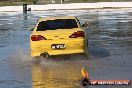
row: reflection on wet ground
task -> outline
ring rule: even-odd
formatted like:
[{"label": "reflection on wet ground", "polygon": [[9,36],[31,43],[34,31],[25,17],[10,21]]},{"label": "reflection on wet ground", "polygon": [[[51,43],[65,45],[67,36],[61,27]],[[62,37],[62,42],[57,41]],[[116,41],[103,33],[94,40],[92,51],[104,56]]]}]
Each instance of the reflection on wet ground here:
[{"label": "reflection on wet ground", "polygon": [[49,63],[53,65],[42,64],[40,65],[33,65],[32,69],[32,73],[33,87],[34,88],[42,87],[43,88],[43,87],[48,88],[72,88],[79,87],[79,73],[82,66],[79,65],[81,64],[76,63],[75,62],[73,66],[70,66],[74,63],[66,62],[67,63],[63,62],[59,63],[55,62],[57,63],[53,62],[51,62]]},{"label": "reflection on wet ground", "polygon": [[[63,11],[59,10],[51,11],[32,11],[27,14],[23,15],[22,13],[16,12],[8,13],[10,12],[4,12],[0,13],[0,88],[82,88],[80,85],[81,72],[81,68],[84,67],[89,71],[89,75],[91,79],[128,79],[132,80],[132,75],[131,77],[132,72],[131,68],[132,66],[132,62],[131,60],[132,54],[132,8],[127,8],[121,9],[101,9],[79,10],[67,10]],[[42,17],[58,16],[62,16],[65,15],[70,15],[78,17],[81,23],[89,22],[89,26],[87,29],[87,36],[89,41],[88,50],[88,58],[82,54],[69,55],[57,56],[52,56],[47,59],[44,59],[39,65],[32,62],[30,55],[29,40],[30,31],[28,30],[33,27],[34,27],[38,19]],[[132,86],[113,86],[115,85],[109,86],[99,86],[88,86],[88,88],[131,88]]]}]

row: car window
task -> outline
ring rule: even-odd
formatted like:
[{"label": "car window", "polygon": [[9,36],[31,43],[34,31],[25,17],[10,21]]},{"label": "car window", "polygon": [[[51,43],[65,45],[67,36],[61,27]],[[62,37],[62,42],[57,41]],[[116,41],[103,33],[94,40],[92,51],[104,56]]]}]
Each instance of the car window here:
[{"label": "car window", "polygon": [[53,20],[48,20],[39,22],[39,23],[37,27],[37,31],[41,31],[50,30],[63,29],[67,29],[78,28],[78,27],[77,23],[75,19],[57,19]]}]

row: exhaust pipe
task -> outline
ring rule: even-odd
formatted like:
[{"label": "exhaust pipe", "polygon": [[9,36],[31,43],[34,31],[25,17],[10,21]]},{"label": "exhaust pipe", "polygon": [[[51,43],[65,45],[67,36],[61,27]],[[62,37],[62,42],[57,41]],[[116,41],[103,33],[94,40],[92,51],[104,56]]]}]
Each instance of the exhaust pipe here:
[{"label": "exhaust pipe", "polygon": [[44,58],[48,58],[49,56],[50,55],[46,52],[43,53],[42,54],[41,52],[40,57]]}]

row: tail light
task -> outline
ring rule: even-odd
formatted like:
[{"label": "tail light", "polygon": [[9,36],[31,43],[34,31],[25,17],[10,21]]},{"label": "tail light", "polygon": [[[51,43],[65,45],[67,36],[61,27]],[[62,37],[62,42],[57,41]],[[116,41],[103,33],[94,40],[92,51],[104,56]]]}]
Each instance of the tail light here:
[{"label": "tail light", "polygon": [[82,31],[79,31],[75,32],[71,35],[70,34],[69,38],[75,38],[80,37],[84,37],[84,32]]},{"label": "tail light", "polygon": [[46,38],[40,35],[32,35],[31,38],[32,41],[37,41],[44,40],[48,40]]}]

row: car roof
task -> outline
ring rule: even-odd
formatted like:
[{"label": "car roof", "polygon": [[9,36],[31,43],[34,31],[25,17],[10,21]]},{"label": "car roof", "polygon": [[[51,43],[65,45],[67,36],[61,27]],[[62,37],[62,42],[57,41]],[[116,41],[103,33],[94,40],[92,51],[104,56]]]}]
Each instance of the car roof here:
[{"label": "car roof", "polygon": [[44,21],[49,20],[62,19],[75,19],[75,17],[73,16],[59,16],[55,17],[48,17],[39,19],[39,21]]}]

